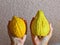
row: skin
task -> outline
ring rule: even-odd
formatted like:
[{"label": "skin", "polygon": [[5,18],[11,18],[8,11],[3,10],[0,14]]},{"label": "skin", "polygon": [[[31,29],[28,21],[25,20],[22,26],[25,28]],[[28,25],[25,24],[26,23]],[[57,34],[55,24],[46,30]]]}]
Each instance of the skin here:
[{"label": "skin", "polygon": [[[50,22],[50,31],[48,35],[44,37],[40,38],[37,36],[33,35],[31,29],[30,32],[31,30],[31,34],[32,40],[34,45],[48,45],[48,43],[52,35],[53,27],[52,29],[52,24]],[[34,16],[31,22],[32,24],[33,19],[34,20]],[[31,24],[30,25],[30,30],[31,28]]]}]

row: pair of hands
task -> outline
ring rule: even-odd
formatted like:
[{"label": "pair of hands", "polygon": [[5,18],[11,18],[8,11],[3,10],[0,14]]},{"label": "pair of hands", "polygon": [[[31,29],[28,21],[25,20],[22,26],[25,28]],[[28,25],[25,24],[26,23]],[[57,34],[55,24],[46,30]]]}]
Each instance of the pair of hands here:
[{"label": "pair of hands", "polygon": [[[50,31],[48,35],[42,38],[43,39],[38,38],[38,36],[35,36],[31,33],[32,40],[34,45],[47,45],[52,35],[53,27],[52,29],[52,24],[50,24]],[[24,35],[24,36],[21,40],[21,38],[12,37],[12,36],[8,30],[8,33],[11,40],[11,45],[24,45],[24,43],[26,39],[26,35]]]}]

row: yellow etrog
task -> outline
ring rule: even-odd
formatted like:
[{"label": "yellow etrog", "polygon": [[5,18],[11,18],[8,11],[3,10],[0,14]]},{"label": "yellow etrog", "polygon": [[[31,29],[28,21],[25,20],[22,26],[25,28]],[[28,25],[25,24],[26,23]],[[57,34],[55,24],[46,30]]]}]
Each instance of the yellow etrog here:
[{"label": "yellow etrog", "polygon": [[16,16],[13,16],[13,17],[8,26],[9,26],[9,30],[12,35],[12,36],[16,37],[21,38],[25,35],[26,29],[26,25],[23,19]]},{"label": "yellow etrog", "polygon": [[31,29],[33,34],[39,36],[46,36],[48,34],[50,30],[50,26],[48,21],[44,15],[44,12],[41,10],[39,10],[33,20],[31,24]]}]

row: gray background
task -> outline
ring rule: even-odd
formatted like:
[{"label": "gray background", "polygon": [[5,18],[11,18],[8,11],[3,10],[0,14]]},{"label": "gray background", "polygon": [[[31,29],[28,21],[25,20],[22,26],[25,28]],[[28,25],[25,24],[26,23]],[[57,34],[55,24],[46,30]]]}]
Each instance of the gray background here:
[{"label": "gray background", "polygon": [[53,29],[54,27],[53,34],[53,35],[50,41],[49,40],[49,45],[60,45],[60,0],[0,0],[0,45],[10,45],[10,40],[8,36],[7,30],[7,26],[8,22],[12,17],[14,15],[16,15],[25,19],[26,20],[27,20],[28,27],[28,31],[27,34],[28,32],[27,37],[25,44],[26,45],[33,45],[30,34],[30,27],[29,29],[31,19],[33,18],[31,17],[34,17],[36,13],[39,9],[42,9],[45,13],[45,15],[49,21],[50,22],[53,24]]}]

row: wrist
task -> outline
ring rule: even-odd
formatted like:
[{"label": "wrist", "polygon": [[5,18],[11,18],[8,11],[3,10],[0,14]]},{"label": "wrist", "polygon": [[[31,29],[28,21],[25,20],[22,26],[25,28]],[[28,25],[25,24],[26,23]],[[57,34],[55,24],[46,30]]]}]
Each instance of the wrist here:
[{"label": "wrist", "polygon": [[12,38],[11,45],[23,45],[23,44],[19,38],[13,37]]},{"label": "wrist", "polygon": [[48,43],[47,42],[43,43],[42,41],[41,45],[48,45]]},{"label": "wrist", "polygon": [[11,45],[24,45],[18,42],[11,42]]}]

